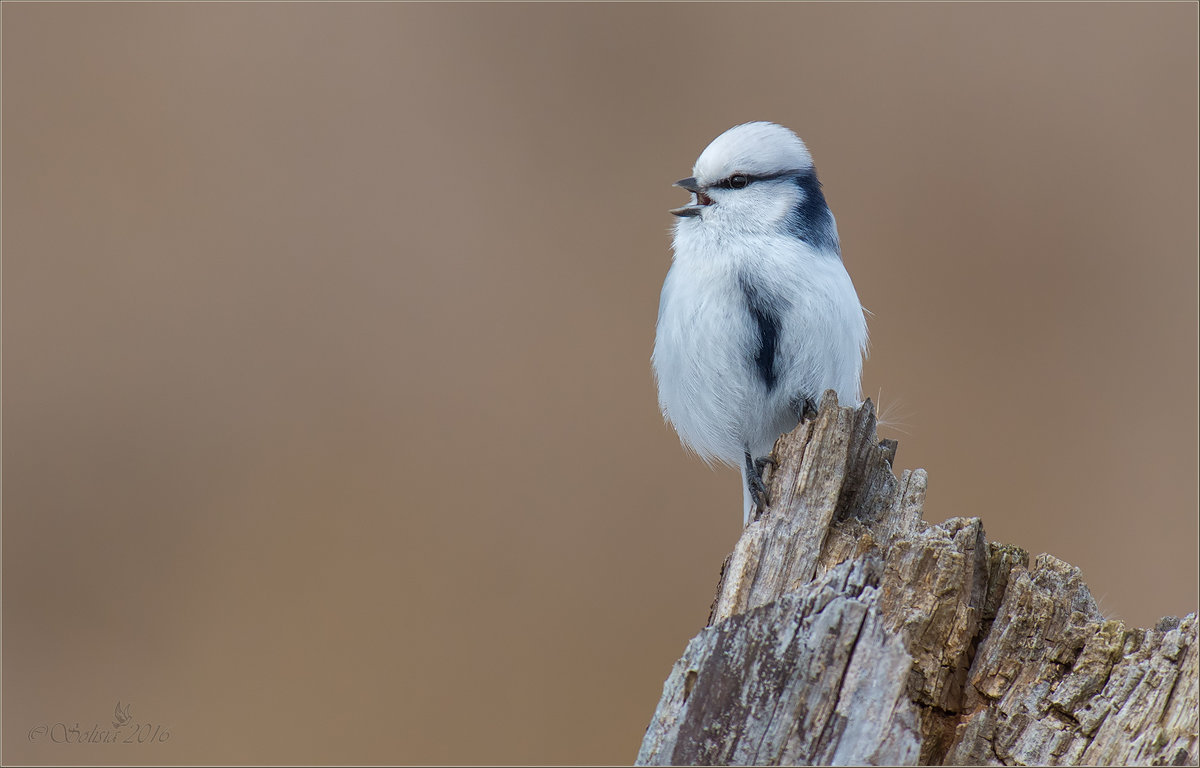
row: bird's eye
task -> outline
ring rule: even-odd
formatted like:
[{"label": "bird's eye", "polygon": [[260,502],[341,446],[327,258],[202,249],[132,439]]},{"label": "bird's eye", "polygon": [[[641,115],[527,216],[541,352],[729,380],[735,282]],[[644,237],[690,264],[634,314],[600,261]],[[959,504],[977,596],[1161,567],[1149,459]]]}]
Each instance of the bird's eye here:
[{"label": "bird's eye", "polygon": [[729,178],[728,182],[731,189],[741,189],[746,187],[749,183],[749,179],[746,175],[740,174],[735,174]]}]

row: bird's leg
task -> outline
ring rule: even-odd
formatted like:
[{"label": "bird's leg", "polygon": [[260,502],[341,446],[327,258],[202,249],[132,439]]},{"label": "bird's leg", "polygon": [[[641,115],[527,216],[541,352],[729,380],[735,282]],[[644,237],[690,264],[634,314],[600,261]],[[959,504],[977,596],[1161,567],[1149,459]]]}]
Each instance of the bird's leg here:
[{"label": "bird's leg", "polygon": [[755,519],[759,517],[765,509],[768,501],[765,485],[761,474],[762,466],[751,455],[747,449],[744,455],[748,490],[756,508]]},{"label": "bird's leg", "polygon": [[755,467],[761,477],[762,474],[765,467],[769,466],[773,469],[777,467],[778,463],[772,456],[768,455],[769,456],[764,456],[754,460]]},{"label": "bird's leg", "polygon": [[799,395],[791,400],[791,406],[799,422],[803,422],[815,418],[818,414],[818,408],[816,402],[807,396]]}]

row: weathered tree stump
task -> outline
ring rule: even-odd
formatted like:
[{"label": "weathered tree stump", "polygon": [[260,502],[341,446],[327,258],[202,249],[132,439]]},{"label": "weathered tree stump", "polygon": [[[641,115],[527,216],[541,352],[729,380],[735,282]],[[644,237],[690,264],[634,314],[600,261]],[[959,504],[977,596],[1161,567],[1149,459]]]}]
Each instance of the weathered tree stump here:
[{"label": "weathered tree stump", "polygon": [[770,502],[760,519],[749,524],[724,566],[708,626],[692,640],[670,674],[637,758],[639,765],[925,764],[1050,765],[1115,764],[1196,765],[1200,711],[1197,615],[1162,619],[1154,629],[1136,629],[1102,616],[1076,568],[1045,554],[1033,560],[1020,548],[987,541],[979,518],[955,518],[934,526],[921,520],[927,478],[923,469],[892,475],[895,442],[877,440],[873,405],[841,409],[829,391],[816,419],[802,424],[775,445],[776,466],[767,479]]}]

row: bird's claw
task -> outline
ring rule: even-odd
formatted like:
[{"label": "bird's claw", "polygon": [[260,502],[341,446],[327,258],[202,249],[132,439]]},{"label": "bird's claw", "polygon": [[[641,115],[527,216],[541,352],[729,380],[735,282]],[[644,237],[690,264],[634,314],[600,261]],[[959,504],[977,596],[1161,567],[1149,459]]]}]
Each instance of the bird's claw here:
[{"label": "bird's claw", "polygon": [[765,466],[776,466],[775,460],[769,456],[753,459],[748,449],[745,454],[747,486],[751,499],[755,506],[754,520],[759,519],[769,501],[765,484],[762,478],[762,472]]},{"label": "bird's claw", "polygon": [[761,476],[752,476],[748,481],[751,497],[755,505],[755,520],[760,518],[767,505],[769,500],[767,494],[766,487]]},{"label": "bird's claw", "polygon": [[793,400],[792,405],[796,416],[801,423],[816,418],[819,412],[817,403],[809,397],[800,396]]},{"label": "bird's claw", "polygon": [[773,469],[778,466],[778,462],[773,457],[768,455],[757,459],[754,462],[755,468],[758,472],[760,476],[765,468],[769,466]]}]

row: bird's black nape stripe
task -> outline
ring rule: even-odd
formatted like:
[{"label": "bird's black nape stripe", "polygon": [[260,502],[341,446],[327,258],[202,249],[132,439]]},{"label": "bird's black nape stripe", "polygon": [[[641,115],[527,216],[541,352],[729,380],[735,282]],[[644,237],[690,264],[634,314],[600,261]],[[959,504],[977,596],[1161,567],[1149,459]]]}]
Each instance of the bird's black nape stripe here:
[{"label": "bird's black nape stripe", "polygon": [[802,193],[802,199],[793,212],[790,229],[795,236],[817,248],[831,250],[840,256],[840,249],[835,224],[814,168],[797,173],[793,178]]},{"label": "bird's black nape stripe", "polygon": [[746,299],[749,312],[758,332],[757,346],[752,346],[751,353],[758,374],[769,392],[774,389],[777,379],[775,366],[783,313],[786,308],[786,303],[771,296],[756,286],[753,281],[742,275],[739,282]]},{"label": "bird's black nape stripe", "polygon": [[747,185],[757,182],[784,179],[791,179],[802,192],[802,199],[792,213],[789,229],[793,235],[817,248],[831,250],[841,256],[835,225],[814,167],[804,169],[790,169],[764,174],[736,173],[709,186],[733,190],[731,182],[732,176],[743,176],[747,181]]}]

